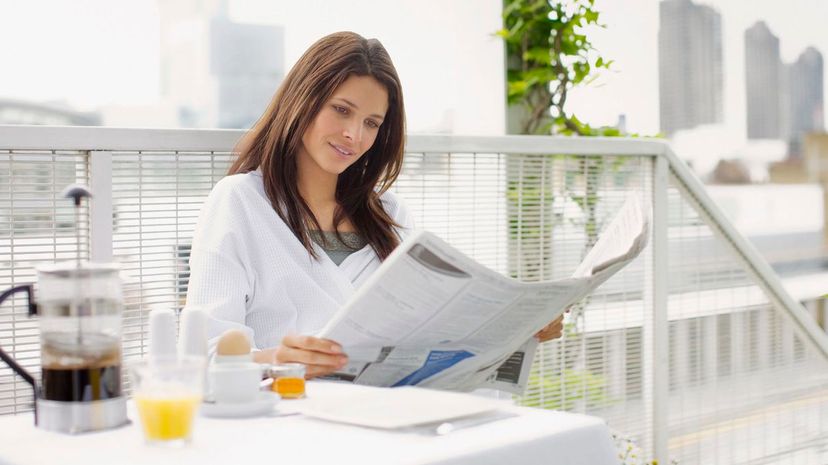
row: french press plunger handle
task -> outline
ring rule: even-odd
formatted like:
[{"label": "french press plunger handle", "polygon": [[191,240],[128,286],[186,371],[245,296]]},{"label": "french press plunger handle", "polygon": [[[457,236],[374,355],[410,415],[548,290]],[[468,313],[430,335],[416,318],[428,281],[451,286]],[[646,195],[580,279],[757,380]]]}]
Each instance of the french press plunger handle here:
[{"label": "french press plunger handle", "polygon": [[[31,385],[33,390],[33,398],[36,405],[38,394],[38,389],[37,382],[33,376],[4,351],[0,347],[0,359],[4,362],[17,374],[24,379],[27,383]],[[14,287],[7,290],[0,294],[0,304],[17,292],[26,292],[27,296],[28,310],[29,317],[37,314],[37,305],[33,298],[33,288],[32,284],[27,284]],[[37,408],[35,404],[34,415],[35,425],[38,425],[37,412]]]}]

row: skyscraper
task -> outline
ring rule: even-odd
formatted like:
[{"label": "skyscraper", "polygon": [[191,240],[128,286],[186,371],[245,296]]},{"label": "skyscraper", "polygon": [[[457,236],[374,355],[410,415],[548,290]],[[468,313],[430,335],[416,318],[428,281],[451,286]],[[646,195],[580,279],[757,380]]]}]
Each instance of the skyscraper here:
[{"label": "skyscraper", "polygon": [[660,123],[661,131],[669,135],[680,129],[689,129],[702,124],[720,123],[723,119],[723,63],[721,15],[711,7],[696,4],[689,0],[664,0],[660,3],[659,52],[659,77]]},{"label": "skyscraper", "polygon": [[777,139],[784,138],[784,130],[786,119],[783,113],[785,96],[782,90],[786,87],[783,78],[783,69],[779,49],[779,40],[770,30],[764,21],[759,21],[745,31],[745,64],[746,86],[747,120],[747,134],[749,139]]},{"label": "skyscraper", "polygon": [[789,135],[791,154],[799,155],[803,137],[807,132],[824,131],[824,100],[823,77],[823,58],[821,53],[812,46],[801,53],[796,62],[788,66],[788,81],[790,85],[789,115]]},{"label": "skyscraper", "polygon": [[227,0],[179,0],[172,2],[158,0],[161,23],[161,95],[177,107],[179,125],[185,127],[206,127],[247,128],[263,113],[284,74],[284,32],[281,26],[262,25],[237,23],[229,19]]},{"label": "skyscraper", "polygon": [[244,24],[233,22],[224,17],[214,17],[210,23],[210,72],[216,82],[218,117],[216,126],[223,128],[248,128],[260,117],[270,101],[283,77],[284,47],[283,28],[275,26],[267,25]]}]

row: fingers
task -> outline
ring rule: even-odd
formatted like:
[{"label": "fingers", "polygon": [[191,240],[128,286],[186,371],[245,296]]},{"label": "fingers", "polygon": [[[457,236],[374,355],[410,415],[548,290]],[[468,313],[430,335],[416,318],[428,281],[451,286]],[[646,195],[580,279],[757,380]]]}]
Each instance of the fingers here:
[{"label": "fingers", "polygon": [[340,345],[333,341],[302,335],[289,335],[284,337],[281,345],[275,349],[275,358],[278,363],[301,363],[306,365],[306,378],[311,378],[332,373],[346,365],[348,361],[347,356],[343,353]]},{"label": "fingers", "polygon": [[285,346],[301,349],[331,354],[342,354],[342,349],[340,345],[333,341],[305,335],[290,334],[284,337],[282,343]]},{"label": "fingers", "polygon": [[561,315],[534,335],[541,342],[545,342],[552,339],[556,339],[562,337],[563,327],[563,315]]},{"label": "fingers", "polygon": [[553,328],[552,329],[544,330],[536,334],[538,341],[542,343],[551,340],[560,338],[562,335],[562,330]]},{"label": "fingers", "polygon": [[343,354],[335,355],[282,345],[276,349],[276,358],[280,363],[291,362],[296,362],[308,365],[314,365],[335,368],[339,368],[343,366],[347,363],[347,357]]},{"label": "fingers", "polygon": [[275,349],[275,359],[276,363],[301,363],[305,365],[305,378],[310,379],[315,377],[333,373],[347,364],[347,357],[343,355],[337,356],[327,355],[305,351],[299,349],[289,348],[282,345]]}]

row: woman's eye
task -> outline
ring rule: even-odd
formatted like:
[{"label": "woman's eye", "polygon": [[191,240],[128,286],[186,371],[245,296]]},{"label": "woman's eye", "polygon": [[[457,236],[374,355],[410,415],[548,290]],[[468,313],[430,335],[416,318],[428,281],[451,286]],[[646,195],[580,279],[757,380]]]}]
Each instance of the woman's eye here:
[{"label": "woman's eye", "polygon": [[367,120],[366,123],[366,125],[370,128],[375,129],[379,127],[379,124],[375,121],[371,120]]},{"label": "woman's eye", "polygon": [[343,114],[347,114],[348,113],[348,109],[346,107],[335,105],[333,105],[334,110],[339,113]]}]

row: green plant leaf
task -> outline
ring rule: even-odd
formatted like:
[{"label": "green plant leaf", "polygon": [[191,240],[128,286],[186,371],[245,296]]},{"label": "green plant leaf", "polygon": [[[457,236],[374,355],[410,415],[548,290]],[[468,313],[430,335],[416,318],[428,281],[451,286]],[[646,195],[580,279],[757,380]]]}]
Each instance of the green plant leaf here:
[{"label": "green plant leaf", "polygon": [[550,51],[548,47],[533,47],[523,53],[523,61],[531,61],[536,63],[540,65],[551,65],[551,56]]}]

